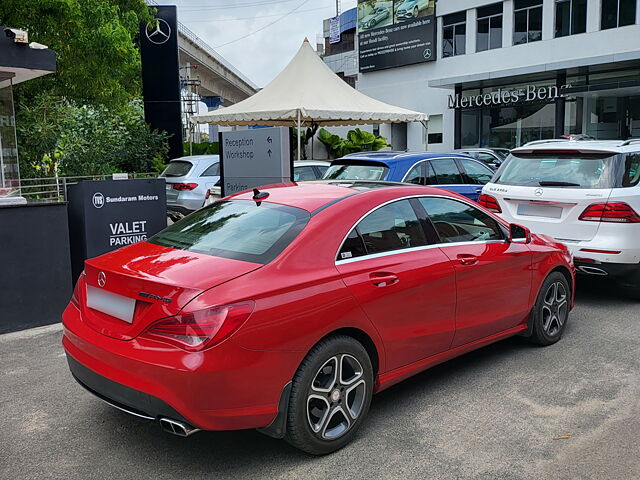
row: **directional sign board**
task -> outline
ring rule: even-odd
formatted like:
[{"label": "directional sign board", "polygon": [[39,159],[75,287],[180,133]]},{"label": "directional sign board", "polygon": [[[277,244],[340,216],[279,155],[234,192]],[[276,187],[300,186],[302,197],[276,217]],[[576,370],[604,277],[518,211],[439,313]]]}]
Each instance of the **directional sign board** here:
[{"label": "directional sign board", "polygon": [[291,181],[291,158],[288,129],[283,127],[272,127],[220,133],[221,181],[222,197],[245,190],[264,185]]}]

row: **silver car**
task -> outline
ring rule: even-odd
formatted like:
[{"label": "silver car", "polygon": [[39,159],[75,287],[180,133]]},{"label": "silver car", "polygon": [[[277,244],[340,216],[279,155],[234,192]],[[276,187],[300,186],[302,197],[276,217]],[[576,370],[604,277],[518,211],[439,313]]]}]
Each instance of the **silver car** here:
[{"label": "silver car", "polygon": [[166,169],[159,176],[166,179],[166,186],[167,208],[170,214],[174,213],[178,216],[183,216],[203,207],[207,192],[220,181],[219,155],[202,155],[198,156],[188,156],[171,160]]}]

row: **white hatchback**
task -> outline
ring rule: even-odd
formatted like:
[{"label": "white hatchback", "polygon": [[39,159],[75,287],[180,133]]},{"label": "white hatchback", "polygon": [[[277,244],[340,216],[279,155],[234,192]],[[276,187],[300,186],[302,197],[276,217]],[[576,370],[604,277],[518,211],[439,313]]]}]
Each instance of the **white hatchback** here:
[{"label": "white hatchback", "polygon": [[479,203],[511,222],[527,226],[534,232],[548,235],[564,243],[570,248],[578,271],[585,274],[614,277],[630,295],[640,299],[640,140],[614,141],[574,140],[548,140],[532,142],[513,150],[489,183],[485,185]]}]

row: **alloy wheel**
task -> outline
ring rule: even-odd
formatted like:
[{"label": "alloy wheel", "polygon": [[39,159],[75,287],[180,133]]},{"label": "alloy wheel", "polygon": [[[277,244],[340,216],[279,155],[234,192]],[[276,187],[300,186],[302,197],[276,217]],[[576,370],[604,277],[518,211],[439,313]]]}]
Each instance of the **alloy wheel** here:
[{"label": "alloy wheel", "polygon": [[554,282],[548,288],[544,296],[542,308],[542,326],[545,333],[552,337],[557,335],[561,330],[567,318],[569,310],[568,305],[568,295],[565,285],[561,282]]},{"label": "alloy wheel", "polygon": [[366,393],[366,383],[364,377],[362,365],[353,355],[341,354],[332,357],[323,364],[315,375],[308,391],[307,402],[307,417],[309,425],[316,436],[324,440],[334,440],[344,435],[356,422],[363,410]]}]

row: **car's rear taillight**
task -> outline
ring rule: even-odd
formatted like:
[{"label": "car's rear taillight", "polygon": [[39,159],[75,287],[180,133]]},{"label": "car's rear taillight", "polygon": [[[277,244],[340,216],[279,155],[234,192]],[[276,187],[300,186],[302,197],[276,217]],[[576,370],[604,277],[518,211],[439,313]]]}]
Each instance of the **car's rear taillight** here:
[{"label": "car's rear taillight", "polygon": [[171,187],[175,190],[182,191],[189,191],[194,189],[198,187],[198,183],[173,183]]},{"label": "car's rear taillight", "polygon": [[86,276],[85,272],[83,271],[79,277],[74,288],[73,293],[71,299],[71,303],[74,305],[79,309],[80,308],[81,288],[82,288],[81,284]]},{"label": "car's rear taillight", "polygon": [[604,203],[592,204],[583,211],[579,218],[582,221],[602,222],[619,223],[640,223],[640,217],[632,207],[625,203],[619,202],[613,203]]},{"label": "car's rear taillight", "polygon": [[141,336],[157,340],[174,345],[189,351],[201,350],[219,343],[231,335],[244,324],[254,310],[254,301],[246,301],[244,302],[192,312],[188,312],[160,320],[149,327]]},{"label": "car's rear taillight", "polygon": [[492,196],[485,194],[481,194],[478,200],[478,203],[490,211],[496,213],[502,213],[502,210],[496,198]]}]

